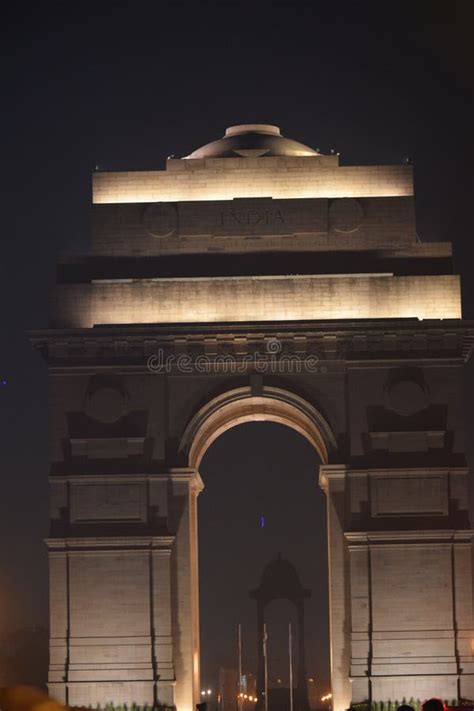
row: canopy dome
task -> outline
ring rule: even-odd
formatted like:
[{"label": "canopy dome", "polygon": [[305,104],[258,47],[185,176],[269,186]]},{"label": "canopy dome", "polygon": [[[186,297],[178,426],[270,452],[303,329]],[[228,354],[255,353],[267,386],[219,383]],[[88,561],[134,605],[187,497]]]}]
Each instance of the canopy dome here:
[{"label": "canopy dome", "polygon": [[310,597],[310,592],[303,588],[296,570],[292,563],[285,559],[279,554],[277,558],[269,563],[263,571],[259,587],[250,593],[250,597],[256,599],[260,599],[267,602],[274,599],[284,598],[295,601],[303,598]]},{"label": "canopy dome", "polygon": [[197,149],[184,158],[191,159],[237,157],[284,156],[302,157],[320,155],[317,151],[301,143],[282,136],[279,127],[265,124],[247,124],[228,127],[223,138],[213,141]]}]

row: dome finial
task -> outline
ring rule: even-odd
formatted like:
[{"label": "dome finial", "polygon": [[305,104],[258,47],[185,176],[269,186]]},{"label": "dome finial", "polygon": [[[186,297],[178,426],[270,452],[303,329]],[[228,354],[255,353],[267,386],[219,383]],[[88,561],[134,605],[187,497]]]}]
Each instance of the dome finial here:
[{"label": "dome finial", "polygon": [[225,132],[225,137],[227,137],[250,133],[259,133],[263,134],[281,136],[280,128],[278,126],[266,124],[243,124],[241,125],[235,125],[227,128]]}]

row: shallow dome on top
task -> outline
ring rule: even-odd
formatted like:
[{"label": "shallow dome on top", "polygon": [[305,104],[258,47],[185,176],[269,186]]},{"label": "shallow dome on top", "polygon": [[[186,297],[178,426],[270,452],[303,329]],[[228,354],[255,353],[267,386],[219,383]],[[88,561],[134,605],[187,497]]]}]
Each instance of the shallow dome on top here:
[{"label": "shallow dome on top", "polygon": [[303,157],[320,155],[317,151],[303,144],[281,135],[279,127],[265,124],[246,124],[228,127],[223,138],[213,141],[197,149],[184,158],[188,159],[242,157],[282,156]]}]

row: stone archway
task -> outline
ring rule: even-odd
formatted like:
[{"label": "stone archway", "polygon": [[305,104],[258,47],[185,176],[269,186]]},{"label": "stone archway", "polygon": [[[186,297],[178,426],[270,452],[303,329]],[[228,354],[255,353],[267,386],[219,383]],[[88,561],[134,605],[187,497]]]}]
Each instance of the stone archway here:
[{"label": "stone archway", "polygon": [[198,469],[203,456],[214,440],[227,430],[237,425],[254,421],[270,421],[286,425],[303,435],[314,447],[323,463],[328,465],[331,454],[335,452],[336,446],[335,438],[327,421],[315,407],[299,396],[289,391],[274,387],[264,387],[258,395],[253,394],[250,387],[244,387],[228,391],[210,401],[197,412],[187,426],[181,440],[180,451],[185,454],[189,466]]},{"label": "stone archway", "polygon": [[[186,617],[180,624],[181,629],[193,630],[193,663],[194,701],[198,701],[196,681],[199,677],[199,632],[197,517],[197,497],[203,486],[199,472],[199,466],[206,451],[217,438],[226,431],[243,423],[264,421],[282,424],[296,431],[307,439],[314,448],[321,461],[319,482],[327,497],[328,525],[328,536],[330,625],[331,629],[330,640],[333,689],[340,708],[347,706],[350,700],[350,684],[347,676],[348,660],[344,626],[345,612],[339,601],[344,598],[345,580],[345,571],[343,555],[344,536],[340,516],[336,515],[334,503],[330,502],[331,492],[328,483],[335,475],[336,481],[341,468],[332,464],[336,456],[336,439],[329,423],[316,407],[300,396],[288,390],[270,386],[263,386],[258,394],[253,393],[251,387],[241,387],[224,392],[208,402],[197,411],[185,427],[179,446],[180,455],[186,460],[191,478],[194,477],[194,486],[190,486],[190,526],[186,531],[189,570],[193,571],[192,599],[186,609]],[[178,533],[176,544],[179,550],[180,542]]]},{"label": "stone archway", "polygon": [[[339,166],[338,155],[326,155],[281,136],[276,126],[240,125],[185,159],[167,161],[166,171],[94,172],[94,227],[90,250],[60,265],[49,327],[30,335],[49,367],[51,439],[49,571],[51,616],[49,690],[58,700],[73,706],[164,704],[191,711],[199,690],[199,633],[196,499],[200,489],[199,462],[210,443],[232,425],[260,419],[283,423],[306,436],[321,457],[320,482],[327,500],[333,709],[342,711],[354,702],[437,696],[449,699],[474,696],[472,555],[465,426],[461,405],[465,393],[462,366],[473,350],[474,324],[461,320],[460,282],[452,267],[450,243],[425,244],[416,238],[412,166]],[[289,391],[265,386],[280,375],[291,391],[308,393],[329,406],[339,451],[329,425],[313,405]],[[212,399],[216,386],[229,391]]]}]

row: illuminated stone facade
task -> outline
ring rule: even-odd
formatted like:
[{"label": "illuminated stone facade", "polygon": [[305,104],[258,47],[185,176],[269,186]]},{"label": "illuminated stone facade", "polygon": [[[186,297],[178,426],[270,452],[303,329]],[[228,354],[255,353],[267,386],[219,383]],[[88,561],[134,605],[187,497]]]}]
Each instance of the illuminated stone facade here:
[{"label": "illuminated stone facade", "polygon": [[337,155],[326,156],[281,136],[274,126],[233,127],[222,140],[205,146],[184,160],[168,159],[165,171],[94,174],[93,236],[88,256],[67,260],[59,267],[50,329],[32,335],[49,366],[51,413],[51,528],[49,537],[51,625],[50,691],[73,705],[159,702],[190,711],[199,698],[199,635],[197,498],[202,486],[198,466],[207,448],[225,430],[247,420],[272,420],[296,429],[312,443],[321,458],[320,483],[327,495],[332,683],[335,711],[345,709],[351,700],[474,696],[474,644],[471,551],[463,413],[463,365],[471,351],[474,327],[461,320],[460,283],[452,268],[450,243],[422,244],[416,236],[411,166],[340,167]]}]

